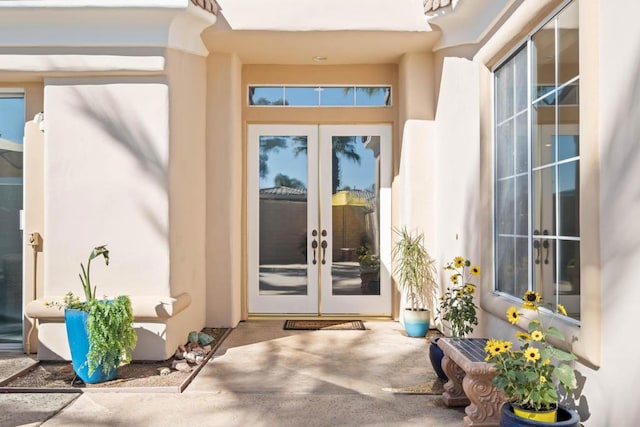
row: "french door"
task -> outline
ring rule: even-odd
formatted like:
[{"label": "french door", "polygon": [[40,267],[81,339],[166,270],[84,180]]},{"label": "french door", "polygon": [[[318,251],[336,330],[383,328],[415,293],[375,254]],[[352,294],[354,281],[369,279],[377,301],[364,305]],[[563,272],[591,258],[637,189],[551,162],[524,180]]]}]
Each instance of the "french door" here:
[{"label": "french door", "polygon": [[342,314],[389,315],[391,311],[390,251],[391,241],[391,125],[250,125],[248,129],[248,301],[250,314],[338,315]]}]

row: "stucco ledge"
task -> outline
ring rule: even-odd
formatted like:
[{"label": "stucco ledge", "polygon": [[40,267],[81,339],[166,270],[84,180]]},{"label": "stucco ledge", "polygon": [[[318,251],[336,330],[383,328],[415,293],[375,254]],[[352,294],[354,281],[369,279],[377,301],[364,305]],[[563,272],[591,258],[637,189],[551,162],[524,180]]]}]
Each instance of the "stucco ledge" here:
[{"label": "stucco ledge", "polygon": [[[175,316],[187,308],[191,303],[191,296],[187,293],[182,293],[175,297],[163,296],[130,296],[134,316],[135,320],[146,319],[168,319]],[[29,318],[43,320],[61,320],[64,316],[64,310],[46,303],[57,302],[62,303],[63,296],[52,296],[35,300],[28,303],[25,308],[25,313]]]}]

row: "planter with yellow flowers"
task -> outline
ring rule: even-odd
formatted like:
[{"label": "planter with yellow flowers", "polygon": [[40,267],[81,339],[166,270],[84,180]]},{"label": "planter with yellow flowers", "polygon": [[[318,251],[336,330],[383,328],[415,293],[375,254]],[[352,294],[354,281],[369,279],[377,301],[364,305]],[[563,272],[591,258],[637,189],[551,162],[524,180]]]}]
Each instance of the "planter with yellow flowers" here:
[{"label": "planter with yellow flowers", "polygon": [[[440,318],[444,326],[450,330],[453,337],[464,337],[473,332],[474,326],[478,325],[477,310],[474,299],[476,284],[472,282],[480,277],[480,267],[472,264],[470,260],[457,256],[443,268],[451,273],[450,278],[451,284],[440,298],[436,319]],[[443,353],[437,343],[440,338],[434,338],[430,345],[429,355],[431,363],[438,377],[444,380],[448,379],[442,368]]]},{"label": "planter with yellow flowers", "polygon": [[548,340],[553,339],[563,342],[565,338],[561,331],[551,324],[558,314],[566,315],[566,311],[560,303],[546,328],[540,320],[541,295],[536,292],[528,291],[523,295],[523,305],[519,308],[514,306],[508,309],[507,318],[514,325],[519,324],[521,317],[530,319],[527,332],[516,332],[517,344],[506,340],[489,339],[486,345],[487,361],[493,364],[497,372],[493,382],[496,387],[503,391],[509,401],[502,408],[501,426],[511,427],[530,426],[578,426],[580,421],[578,415],[573,411],[559,406],[558,386],[565,390],[569,395],[576,386],[576,378],[571,364],[576,358],[572,352],[562,350],[550,344]]}]

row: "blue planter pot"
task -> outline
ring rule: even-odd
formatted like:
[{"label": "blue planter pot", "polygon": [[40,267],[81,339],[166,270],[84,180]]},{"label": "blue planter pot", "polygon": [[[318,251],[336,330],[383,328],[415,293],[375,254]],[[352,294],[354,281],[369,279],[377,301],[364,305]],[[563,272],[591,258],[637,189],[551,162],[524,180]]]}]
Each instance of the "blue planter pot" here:
[{"label": "blue planter pot", "polygon": [[430,325],[430,314],[429,310],[419,310],[415,311],[406,309],[404,313],[403,321],[406,333],[410,337],[425,337]]},{"label": "blue planter pot", "polygon": [[500,422],[501,427],[580,427],[580,420],[579,416],[575,411],[559,406],[557,412],[556,422],[551,422],[551,423],[529,420],[519,417],[514,414],[512,405],[509,403],[505,403],[502,407]]},{"label": "blue planter pot", "polygon": [[89,341],[87,323],[88,313],[82,310],[70,309],[65,309],[65,318],[68,341],[70,349],[73,367],[74,371],[83,382],[87,384],[93,384],[113,380],[117,374],[117,369],[112,369],[105,375],[102,365],[98,366],[90,376],[89,371],[87,356],[89,349]]},{"label": "blue planter pot", "polygon": [[437,343],[440,338],[439,337],[431,340],[429,351],[429,358],[433,368],[439,378],[445,381],[448,381],[448,378],[445,373],[442,367],[442,359],[444,355],[443,351],[440,348]]}]

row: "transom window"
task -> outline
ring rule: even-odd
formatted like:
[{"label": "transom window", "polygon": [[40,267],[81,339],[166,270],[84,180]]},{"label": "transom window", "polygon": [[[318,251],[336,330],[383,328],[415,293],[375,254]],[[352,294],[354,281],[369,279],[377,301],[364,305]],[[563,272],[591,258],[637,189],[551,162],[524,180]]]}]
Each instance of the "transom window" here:
[{"label": "transom window", "polygon": [[391,86],[270,86],[250,85],[248,92],[248,105],[253,106],[307,107],[387,107],[391,105]]},{"label": "transom window", "polygon": [[519,298],[527,289],[539,292],[545,301],[555,307],[561,303],[573,319],[580,320],[580,225],[579,221],[580,171],[578,1],[573,1],[527,39],[526,43],[494,71],[495,109],[495,181],[494,223],[495,267],[495,290]]}]

